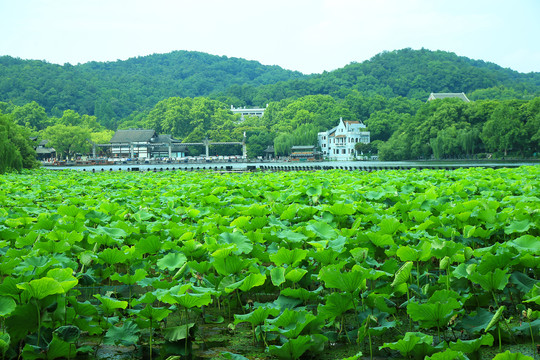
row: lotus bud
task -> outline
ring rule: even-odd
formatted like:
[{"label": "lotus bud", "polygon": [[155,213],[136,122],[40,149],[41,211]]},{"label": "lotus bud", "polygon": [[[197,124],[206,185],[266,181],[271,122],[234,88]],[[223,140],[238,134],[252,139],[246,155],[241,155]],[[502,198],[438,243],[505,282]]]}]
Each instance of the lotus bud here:
[{"label": "lotus bud", "polygon": [[445,256],[444,258],[440,260],[440,264],[439,268],[442,270],[444,270],[448,269],[450,262],[450,260],[448,256]]}]

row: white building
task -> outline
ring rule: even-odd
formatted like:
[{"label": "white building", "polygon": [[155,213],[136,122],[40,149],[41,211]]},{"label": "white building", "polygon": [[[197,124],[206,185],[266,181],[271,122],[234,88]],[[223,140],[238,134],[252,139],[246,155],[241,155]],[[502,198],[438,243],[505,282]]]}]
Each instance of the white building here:
[{"label": "white building", "polygon": [[325,132],[318,132],[318,141],[323,157],[329,160],[352,160],[358,155],[355,149],[355,145],[358,143],[370,143],[370,131],[365,131],[366,127],[363,123],[356,121],[345,121],[341,118],[338,126]]},{"label": "white building", "polygon": [[265,112],[266,108],[235,108],[232,104],[231,106],[231,112],[233,112],[233,114],[240,114],[240,121],[244,121],[246,116],[256,116],[260,118],[264,115],[264,110]]}]

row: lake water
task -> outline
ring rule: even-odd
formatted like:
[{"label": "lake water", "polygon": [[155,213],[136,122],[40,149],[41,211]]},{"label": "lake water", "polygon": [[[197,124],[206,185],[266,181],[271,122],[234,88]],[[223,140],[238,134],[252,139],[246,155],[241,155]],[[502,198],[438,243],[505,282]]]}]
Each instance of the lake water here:
[{"label": "lake water", "polygon": [[51,166],[46,168],[57,170],[70,170],[99,172],[106,171],[160,171],[175,170],[192,171],[203,170],[226,171],[245,171],[249,170],[278,171],[305,170],[332,169],[360,170],[369,171],[388,169],[408,169],[412,168],[449,169],[453,169],[463,167],[487,167],[491,168],[512,167],[517,167],[527,165],[539,165],[540,162],[530,161],[498,161],[493,160],[489,161],[397,161],[393,162],[383,161],[348,161],[288,162],[218,162],[178,163],[121,164],[111,165],[77,166]]}]

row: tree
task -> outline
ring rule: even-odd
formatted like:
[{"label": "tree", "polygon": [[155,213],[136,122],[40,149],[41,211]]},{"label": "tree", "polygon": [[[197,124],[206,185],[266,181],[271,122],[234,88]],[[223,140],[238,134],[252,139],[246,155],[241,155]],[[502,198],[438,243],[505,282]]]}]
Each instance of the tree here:
[{"label": "tree", "polygon": [[364,156],[371,155],[371,153],[375,150],[372,145],[371,143],[364,143],[360,142],[355,144],[355,149],[358,154],[362,154]]},{"label": "tree", "polygon": [[390,137],[399,127],[403,121],[403,117],[410,115],[400,114],[396,113],[398,112],[393,111],[389,113],[385,111],[378,111],[373,113],[365,123],[370,131],[370,138],[373,140],[378,140],[387,141]]},{"label": "tree", "polygon": [[38,131],[42,130],[47,127],[50,123],[44,108],[39,105],[34,101],[33,101],[20,107],[15,107],[11,114],[13,121],[17,124],[28,128],[34,130]]},{"label": "tree", "polygon": [[36,155],[29,138],[29,134],[28,130],[12,122],[8,116],[0,113],[0,173],[11,171],[19,171],[24,168],[32,168],[38,166],[36,159]]},{"label": "tree", "polygon": [[489,120],[484,125],[480,136],[488,151],[502,151],[506,157],[509,150],[518,150],[521,142],[523,142],[525,133],[522,122],[520,121],[518,112],[514,107],[507,103],[501,103],[494,111]]},{"label": "tree", "polygon": [[81,116],[76,112],[72,110],[65,110],[62,117],[57,121],[58,124],[62,124],[68,126],[77,126],[81,125]]},{"label": "tree", "polygon": [[254,158],[258,156],[265,156],[265,151],[269,145],[273,145],[273,134],[266,131],[260,131],[255,134],[251,134],[247,139],[247,152],[248,158]]},{"label": "tree", "polygon": [[78,126],[67,126],[62,124],[58,124],[47,128],[47,129],[42,132],[41,137],[44,139],[49,140],[49,145],[53,147],[57,152],[57,153],[62,155],[69,160],[77,153],[87,153],[90,149],[91,146],[89,140],[91,138],[89,130]]}]

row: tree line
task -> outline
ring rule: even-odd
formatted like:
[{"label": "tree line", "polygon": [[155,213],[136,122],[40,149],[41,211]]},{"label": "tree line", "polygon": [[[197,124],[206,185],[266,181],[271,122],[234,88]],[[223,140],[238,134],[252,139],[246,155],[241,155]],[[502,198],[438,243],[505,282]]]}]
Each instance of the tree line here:
[{"label": "tree line", "polygon": [[19,106],[35,101],[43,107],[49,116],[62,117],[64,110],[72,110],[82,115],[96,116],[100,124],[109,129],[114,130],[127,120],[137,119],[161,101],[173,97],[190,98],[205,97],[238,107],[243,106],[264,107],[267,103],[290,99],[297,99],[310,95],[329,95],[336,99],[344,99],[351,94],[360,93],[368,98],[379,94],[385,98],[402,97],[423,101],[432,92],[466,92],[472,100],[489,99],[496,100],[519,99],[529,100],[540,95],[540,73],[524,74],[489,63],[458,56],[453,53],[441,51],[403,49],[379,54],[361,63],[352,63],[334,71],[308,75],[283,69],[277,66],[266,66],[254,61],[187,51],[177,51],[166,54],[157,54],[113,62],[92,62],[75,65],[66,64],[62,66],[35,60],[23,60],[5,56],[0,57],[0,101],[9,102]]},{"label": "tree line", "polygon": [[[318,132],[327,130],[337,125],[340,118],[365,122],[371,134],[370,152],[379,152],[380,158],[387,160],[461,158],[489,156],[531,156],[538,151],[538,96],[540,92],[540,73],[521,74],[492,64],[460,57],[451,52],[405,49],[382,53],[363,63],[353,63],[334,71],[309,76],[240,59],[232,59],[193,52],[180,52],[136,58],[118,62],[60,66],[42,62],[0,57],[0,113],[2,117],[2,144],[5,154],[16,146],[22,158],[3,159],[3,163],[14,169],[33,166],[27,149],[36,145],[21,146],[23,138],[47,139],[60,156],[67,158],[90,151],[91,143],[107,143],[116,129],[143,128],[170,135],[185,142],[199,142],[206,138],[216,141],[241,141],[246,133],[249,157],[263,156],[267,146],[274,146],[277,155],[288,155],[293,145],[316,145]],[[268,104],[263,119],[255,117],[240,121],[230,110],[230,105],[263,107]],[[473,102],[465,103],[455,100],[427,102],[428,93],[433,92],[465,92]],[[238,153],[238,149],[223,147],[211,150],[224,155]],[[199,154],[199,149],[190,149],[191,156]]]},{"label": "tree line", "polygon": [[[340,117],[349,120],[363,121],[371,133],[372,144],[361,151],[379,154],[381,160],[405,160],[459,158],[480,158],[509,156],[530,157],[538,153],[540,138],[540,97],[529,100],[482,100],[466,103],[458,99],[446,99],[427,102],[400,97],[388,98],[378,95],[367,97],[355,91],[343,99],[336,99],[329,95],[310,95],[295,99],[287,99],[269,104],[262,118],[248,117],[243,121],[231,112],[228,104],[204,97],[192,98],[172,97],[159,102],[150,110],[137,118],[122,123],[121,128],[137,128],[152,129],[161,134],[168,134],[185,142],[200,142],[207,138],[217,142],[241,141],[246,133],[249,157],[264,156],[267,146],[273,146],[277,156],[287,156],[294,145],[317,145],[317,134],[337,125]],[[59,118],[47,116],[45,109],[35,102],[20,106],[0,103],[5,132],[12,140],[17,133],[20,145],[22,138],[38,137],[49,141],[49,145],[55,148],[60,156],[70,158],[77,153],[89,153],[92,143],[108,143],[115,132],[100,125],[95,116],[81,115],[72,110],[66,110]],[[223,147],[212,149],[216,154],[225,155],[238,154],[239,148]],[[190,148],[190,155],[199,155],[201,150]],[[23,150],[21,154],[29,155],[31,151]],[[22,166],[10,165],[15,169]]]},{"label": "tree line", "polygon": [[521,100],[481,100],[469,103],[454,99],[449,99],[432,101],[422,105],[414,116],[409,117],[403,122],[386,142],[380,146],[380,157],[385,160],[464,158],[484,158],[492,156],[505,157],[509,155],[523,157],[537,156],[540,144],[540,96],[529,101]]}]

